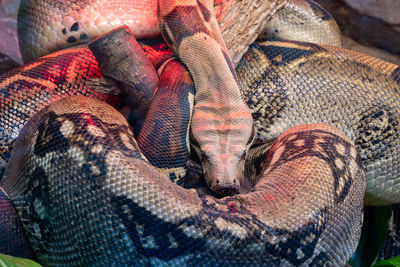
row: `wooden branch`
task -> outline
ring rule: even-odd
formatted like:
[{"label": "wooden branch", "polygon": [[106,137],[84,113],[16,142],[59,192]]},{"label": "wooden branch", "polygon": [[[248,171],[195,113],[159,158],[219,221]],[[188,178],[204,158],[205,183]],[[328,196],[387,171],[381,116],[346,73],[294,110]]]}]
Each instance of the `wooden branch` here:
[{"label": "wooden branch", "polygon": [[287,0],[214,0],[214,9],[222,34],[222,36],[230,53],[233,62],[236,66],[245,52],[247,51],[249,45],[255,41],[259,34],[263,31],[266,24],[279,8],[283,7],[287,2]]},{"label": "wooden branch", "polygon": [[145,56],[144,52],[127,26],[121,26],[101,36],[89,43],[89,48],[95,56],[103,75],[106,79],[110,79],[117,84],[127,97],[127,102],[132,111],[131,116],[133,115],[135,121],[133,126],[135,134],[139,132],[146,116],[153,94],[158,84],[159,79],[157,73],[149,59]]}]

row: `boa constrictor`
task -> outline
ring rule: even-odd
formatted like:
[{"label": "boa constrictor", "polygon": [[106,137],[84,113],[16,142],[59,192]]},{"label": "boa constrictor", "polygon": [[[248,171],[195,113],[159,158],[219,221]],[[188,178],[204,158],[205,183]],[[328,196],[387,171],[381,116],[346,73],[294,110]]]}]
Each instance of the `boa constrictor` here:
[{"label": "boa constrictor", "polygon": [[[140,154],[128,125],[122,116],[104,102],[82,97],[58,99],[66,95],[87,94],[103,99],[112,99],[90,90],[87,81],[102,74],[89,50],[83,48],[62,51],[48,56],[5,75],[2,81],[4,110],[2,117],[5,137],[2,158],[9,163],[1,183],[17,209],[29,240],[40,260],[49,265],[78,264],[189,264],[215,265],[220,264],[296,265],[305,264],[344,264],[354,251],[360,231],[362,198],[364,193],[364,174],[358,154],[351,141],[336,129],[326,125],[295,126],[280,136],[263,159],[250,160],[263,167],[256,170],[261,173],[252,192],[219,199],[209,196],[199,197],[194,190],[186,190],[171,183],[168,178],[155,171]],[[366,56],[360,61],[350,51],[296,43],[266,43],[253,45],[253,50],[247,53],[238,70],[238,77],[255,118],[258,140],[272,139],[295,123],[319,122],[332,123],[343,130],[354,142],[358,132],[364,137],[357,144],[368,171],[379,178],[382,173],[375,162],[382,159],[395,159],[396,139],[392,139],[389,151],[384,148],[374,150],[381,135],[375,133],[376,127],[389,126],[384,132],[391,136],[397,123],[395,102],[399,81],[397,67]],[[333,106],[333,88],[340,88],[343,95],[352,87],[346,98],[356,101],[364,100],[365,105],[335,113],[317,108],[320,100]],[[217,156],[221,158],[225,146],[246,151],[251,127],[238,131],[239,135],[245,133],[241,144],[221,134],[217,127],[215,138],[220,140]],[[214,35],[215,25],[205,35],[197,35],[217,45],[222,55],[215,64],[225,64],[233,78],[234,73],[218,35]],[[393,102],[382,100],[391,112],[386,114],[368,98],[375,87],[370,84],[377,85],[382,91],[391,93]],[[190,39],[194,36],[183,31],[169,39],[179,57],[181,41]],[[196,85],[196,96],[204,81],[196,82],[196,76],[205,74],[203,70],[189,68]],[[198,7],[193,9],[200,14],[212,14],[211,6]],[[228,86],[225,97],[238,104],[236,94],[230,95],[232,88]],[[207,101],[200,99],[196,103],[207,103],[214,95],[205,89]],[[212,73],[212,83],[224,83]],[[352,70],[349,80],[341,79],[348,70]],[[338,83],[326,82],[327,77],[335,77]],[[388,176],[394,174],[397,166],[395,161]],[[8,161],[11,144],[19,134]],[[168,27],[166,35],[171,37],[174,27]],[[371,63],[376,62],[384,67],[382,71]],[[198,53],[182,46],[190,55]],[[211,122],[221,125],[210,113]],[[368,93],[364,94],[357,93],[362,87]],[[302,102],[296,102],[296,98],[304,99],[307,106]],[[381,155],[371,159],[369,153]],[[189,57],[185,63],[189,66],[192,61]],[[336,70],[341,75],[332,76]],[[55,103],[42,109],[49,102]]]}]

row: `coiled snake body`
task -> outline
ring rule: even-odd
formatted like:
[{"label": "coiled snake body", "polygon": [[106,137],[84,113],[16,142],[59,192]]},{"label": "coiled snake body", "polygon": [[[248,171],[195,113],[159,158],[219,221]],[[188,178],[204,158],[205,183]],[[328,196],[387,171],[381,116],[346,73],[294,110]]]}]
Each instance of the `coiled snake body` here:
[{"label": "coiled snake body", "polygon": [[[88,80],[102,76],[96,62],[87,47],[64,50],[40,59],[3,76],[1,100],[2,115],[2,165],[7,164],[1,184],[15,206],[27,237],[37,257],[46,265],[83,265],[92,264],[117,265],[228,265],[330,265],[343,265],[355,250],[362,224],[362,204],[365,188],[364,167],[367,173],[367,194],[371,194],[370,202],[385,203],[399,201],[394,198],[398,182],[396,152],[397,147],[399,67],[346,50],[296,42],[254,43],[236,68],[242,93],[250,108],[256,129],[257,145],[278,138],[265,155],[254,160],[250,152],[247,165],[256,166],[257,179],[250,181],[254,187],[251,192],[218,199],[208,195],[199,197],[195,190],[183,189],[155,170],[141,154],[127,122],[114,108],[97,99],[113,103],[114,98],[92,91]],[[211,179],[232,182],[243,172],[244,158],[252,139],[246,106],[242,106],[233,68],[215,24],[205,14],[213,14],[209,4],[198,1],[193,4],[206,22],[207,34],[201,29],[191,35],[184,31],[173,34],[176,24],[169,22],[163,30],[167,40],[192,74],[196,88],[196,104],[204,104],[197,117],[193,115],[192,132],[202,151],[203,166]],[[205,39],[222,57],[207,57],[223,71],[214,75],[203,65],[190,67],[193,55],[200,49],[203,56],[210,52],[198,45],[191,48],[189,41],[194,35],[195,43]],[[160,3],[163,18],[186,6],[164,6]],[[391,184],[382,188],[395,192],[387,197],[374,194],[383,190],[379,184]],[[334,111],[334,107],[343,102],[350,107]],[[203,121],[207,116],[215,127],[211,130]],[[329,123],[341,129],[344,133],[328,125],[319,123]],[[211,89],[210,84],[219,85],[221,89]],[[221,82],[227,71],[230,78]],[[391,168],[379,167],[390,162]],[[79,95],[65,99],[64,95]]]}]

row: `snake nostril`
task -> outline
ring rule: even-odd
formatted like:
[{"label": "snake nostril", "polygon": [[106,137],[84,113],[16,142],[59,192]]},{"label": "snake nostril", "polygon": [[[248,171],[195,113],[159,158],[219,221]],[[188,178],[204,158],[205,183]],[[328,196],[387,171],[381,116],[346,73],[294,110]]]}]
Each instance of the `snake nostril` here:
[{"label": "snake nostril", "polygon": [[220,180],[219,182],[219,179],[216,179],[215,183],[218,184],[219,184]]}]

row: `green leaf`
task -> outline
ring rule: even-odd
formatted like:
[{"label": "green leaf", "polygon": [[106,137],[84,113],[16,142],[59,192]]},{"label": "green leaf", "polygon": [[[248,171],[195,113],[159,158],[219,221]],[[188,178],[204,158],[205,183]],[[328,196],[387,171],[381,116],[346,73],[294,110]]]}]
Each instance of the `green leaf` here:
[{"label": "green leaf", "polygon": [[41,265],[29,259],[15,257],[3,254],[0,254],[0,266],[3,267],[41,267]]},{"label": "green leaf", "polygon": [[389,259],[381,261],[378,262],[371,266],[374,267],[381,266],[379,267],[386,266],[398,266],[396,267],[400,266],[400,256],[399,256]]}]

